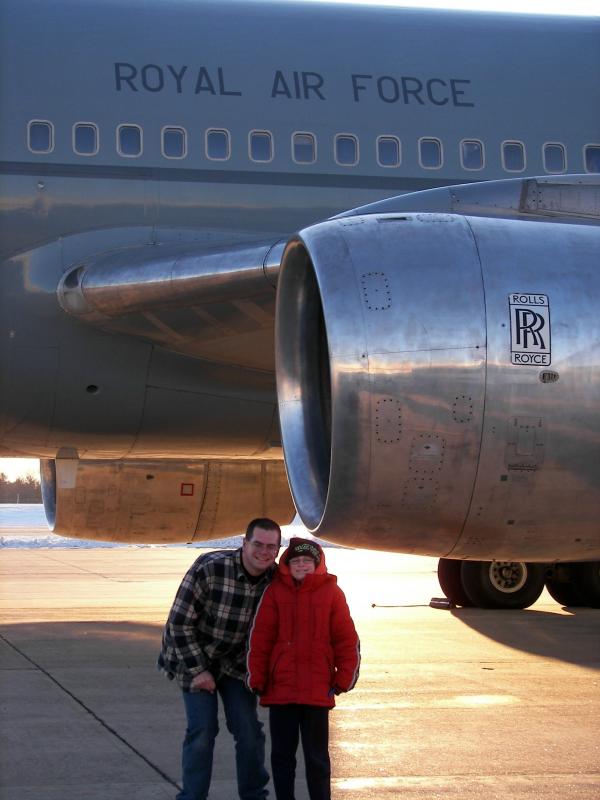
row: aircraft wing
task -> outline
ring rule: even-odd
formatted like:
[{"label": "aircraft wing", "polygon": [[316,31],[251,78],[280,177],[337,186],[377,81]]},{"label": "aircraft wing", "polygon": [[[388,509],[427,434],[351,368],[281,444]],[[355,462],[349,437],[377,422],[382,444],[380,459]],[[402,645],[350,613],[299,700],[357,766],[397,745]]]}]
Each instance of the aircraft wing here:
[{"label": "aircraft wing", "polygon": [[77,263],[62,276],[58,289],[59,303],[68,314],[95,327],[138,337],[182,354],[258,369],[273,370],[273,331],[276,279],[284,243],[268,242],[228,248],[185,244],[153,243],[98,254]]},{"label": "aircraft wing", "polygon": [[[143,342],[148,366],[144,394],[137,404],[137,429],[133,438],[127,422],[128,450],[107,458],[106,445],[110,435],[104,436],[104,453],[90,446],[91,459],[78,448],[61,450],[58,458],[42,460],[43,497],[49,522],[55,533],[83,538],[158,542],[191,541],[227,536],[244,530],[249,519],[266,515],[290,523],[295,513],[285,475],[275,403],[273,334],[276,276],[283,246],[272,243],[215,248],[165,243],[130,247],[95,255],[78,262],[63,274],[58,287],[58,302],[69,316],[93,329]],[[123,375],[118,395],[125,395],[124,412],[141,376]],[[99,381],[85,386],[91,399],[102,399],[108,388]],[[119,418],[118,410],[112,409],[112,424]]]}]

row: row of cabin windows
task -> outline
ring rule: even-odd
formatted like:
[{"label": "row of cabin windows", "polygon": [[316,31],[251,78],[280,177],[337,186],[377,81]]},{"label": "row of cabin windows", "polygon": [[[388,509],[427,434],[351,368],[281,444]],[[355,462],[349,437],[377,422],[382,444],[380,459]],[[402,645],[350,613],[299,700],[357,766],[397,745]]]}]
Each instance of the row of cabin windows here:
[{"label": "row of cabin windows", "polygon": [[[119,156],[135,158],[143,153],[143,130],[139,125],[123,124],[116,128],[116,149]],[[75,153],[82,156],[95,156],[99,151],[99,128],[93,123],[76,123],[72,130],[72,145]],[[185,159],[188,153],[188,134],[184,128],[165,126],[161,133],[162,156],[171,159]],[[54,148],[54,126],[51,122],[36,120],[28,123],[28,146],[33,153],[50,153]],[[347,133],[335,134],[333,141],[334,158],[337,164],[350,167],[358,165],[360,156],[358,136]],[[205,153],[208,160],[227,161],[231,156],[231,133],[224,129],[207,129],[205,133]],[[253,162],[268,163],[274,159],[274,138],[269,131],[252,130],[248,135],[248,156]],[[297,164],[311,164],[317,161],[317,138],[312,132],[295,132],[291,139],[291,156]],[[377,161],[380,166],[392,168],[400,166],[402,158],[400,138],[390,135],[380,135],[376,140]],[[419,166],[428,169],[440,169],[443,165],[443,145],[440,139],[432,137],[421,137],[418,142]],[[463,169],[471,171],[483,170],[485,164],[485,151],[483,142],[474,138],[460,141],[460,159]],[[523,172],[526,166],[525,145],[519,141],[504,141],[501,146],[502,168],[508,172]],[[544,170],[549,173],[562,173],[567,171],[566,147],[560,143],[547,143],[542,146]],[[600,173],[600,144],[584,145],[584,170],[591,173]]]}]

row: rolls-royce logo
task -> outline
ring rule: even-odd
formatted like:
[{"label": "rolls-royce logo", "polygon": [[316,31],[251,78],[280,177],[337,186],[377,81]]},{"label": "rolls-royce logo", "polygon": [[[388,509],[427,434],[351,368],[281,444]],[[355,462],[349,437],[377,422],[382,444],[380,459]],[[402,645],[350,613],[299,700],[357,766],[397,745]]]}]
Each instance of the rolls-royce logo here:
[{"label": "rolls-royce logo", "polygon": [[546,366],[551,364],[550,314],[548,297],[544,294],[510,293],[509,298],[511,341],[511,364],[521,365]]}]

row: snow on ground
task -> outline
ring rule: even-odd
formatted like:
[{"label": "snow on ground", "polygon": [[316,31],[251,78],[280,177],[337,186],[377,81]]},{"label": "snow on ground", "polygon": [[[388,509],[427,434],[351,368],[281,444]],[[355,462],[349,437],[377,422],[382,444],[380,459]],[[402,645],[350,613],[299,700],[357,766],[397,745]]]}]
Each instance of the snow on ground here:
[{"label": "snow on ground", "polygon": [[[166,545],[146,544],[133,544],[69,538],[56,535],[49,531],[42,504],[0,504],[0,548],[65,548],[74,549],[138,547],[137,548],[159,547],[166,548],[180,547],[191,548],[238,548],[242,542],[242,536],[187,544],[179,543]],[[282,544],[286,547],[289,536],[306,536],[306,532],[301,525],[283,526]]]},{"label": "snow on ground", "polygon": [[0,528],[47,528],[46,520],[42,504],[8,504],[0,504]]}]

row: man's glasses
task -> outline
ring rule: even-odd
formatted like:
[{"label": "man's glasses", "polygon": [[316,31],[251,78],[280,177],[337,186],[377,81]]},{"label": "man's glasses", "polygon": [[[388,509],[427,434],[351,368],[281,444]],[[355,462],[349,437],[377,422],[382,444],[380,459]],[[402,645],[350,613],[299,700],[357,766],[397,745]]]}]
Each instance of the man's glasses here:
[{"label": "man's glasses", "polygon": [[272,544],[268,544],[258,541],[254,540],[250,540],[249,544],[253,546],[256,550],[260,551],[265,550],[270,553],[277,553],[279,550],[279,545]]}]

